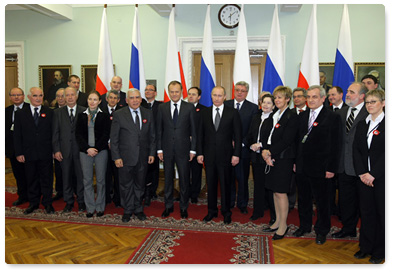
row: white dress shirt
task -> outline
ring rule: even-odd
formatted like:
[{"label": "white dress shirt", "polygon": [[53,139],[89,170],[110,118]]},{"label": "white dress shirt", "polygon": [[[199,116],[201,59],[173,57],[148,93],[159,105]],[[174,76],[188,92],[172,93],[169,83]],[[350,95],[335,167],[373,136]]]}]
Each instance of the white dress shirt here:
[{"label": "white dress shirt", "polygon": [[215,117],[217,113],[216,107],[217,108],[219,108],[219,114],[222,119],[223,108],[224,110],[224,105],[223,103],[220,107],[219,105],[218,107],[213,104],[212,110],[212,114],[213,124],[215,124]]}]

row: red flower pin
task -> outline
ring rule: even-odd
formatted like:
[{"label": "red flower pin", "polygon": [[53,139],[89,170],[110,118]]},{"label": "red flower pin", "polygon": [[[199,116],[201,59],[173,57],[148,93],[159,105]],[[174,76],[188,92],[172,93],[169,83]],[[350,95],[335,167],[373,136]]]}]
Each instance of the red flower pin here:
[{"label": "red flower pin", "polygon": [[47,114],[43,113],[42,112],[41,117],[45,118],[47,116],[45,115]]},{"label": "red flower pin", "polygon": [[377,136],[378,135],[380,134],[380,131],[376,130],[375,131],[374,129],[373,134]]},{"label": "red flower pin", "polygon": [[143,123],[147,123],[147,119],[143,119]]},{"label": "red flower pin", "polygon": [[113,120],[113,116],[110,116],[110,120]]},{"label": "red flower pin", "polygon": [[279,128],[281,126],[278,122],[275,126],[275,128]]},{"label": "red flower pin", "polygon": [[198,108],[196,108],[196,112],[199,112],[201,110]]},{"label": "red flower pin", "polygon": [[315,122],[313,124],[314,127],[318,126],[318,124],[319,123]]}]

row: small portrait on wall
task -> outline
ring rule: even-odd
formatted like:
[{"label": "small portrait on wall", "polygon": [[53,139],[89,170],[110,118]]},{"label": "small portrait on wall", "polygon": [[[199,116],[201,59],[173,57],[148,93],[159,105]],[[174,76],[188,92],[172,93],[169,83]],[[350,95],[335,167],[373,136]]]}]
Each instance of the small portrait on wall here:
[{"label": "small portrait on wall", "polygon": [[355,80],[357,81],[361,81],[362,77],[366,75],[372,75],[376,77],[378,81],[378,88],[384,90],[385,90],[385,63],[383,62],[372,63],[366,62],[355,62],[354,65]]},{"label": "small portrait on wall", "polygon": [[71,72],[71,65],[39,65],[39,87],[43,90],[44,94],[44,105],[50,105],[54,101],[56,97],[56,93],[58,89],[67,87],[67,80]]},{"label": "small portrait on wall", "polygon": [[[96,90],[96,85],[97,69],[97,65],[81,65],[81,91],[88,93],[94,90]],[[115,72],[115,63],[113,66],[114,71],[114,75],[116,75]]]},{"label": "small portrait on wall", "polygon": [[[334,65],[334,64],[335,63],[319,63],[320,78],[321,80],[321,76],[322,72],[323,74],[326,78],[325,82],[327,85],[332,86],[333,84]],[[322,84],[321,81],[320,84]]]}]

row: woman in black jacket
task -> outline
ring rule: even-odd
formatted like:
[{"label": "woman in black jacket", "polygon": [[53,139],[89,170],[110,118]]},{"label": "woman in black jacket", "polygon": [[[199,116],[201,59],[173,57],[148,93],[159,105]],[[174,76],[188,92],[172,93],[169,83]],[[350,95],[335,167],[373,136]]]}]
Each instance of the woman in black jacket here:
[{"label": "woman in black jacket", "polygon": [[369,116],[364,120],[362,120],[358,123],[353,144],[353,158],[356,174],[360,177],[359,192],[361,220],[360,237],[360,250],[354,256],[359,259],[365,258],[369,254],[371,255],[370,262],[375,264],[380,263],[384,260],[385,256],[385,115],[384,111],[385,103],[385,94],[383,90],[371,90],[366,94],[365,103]]},{"label": "woman in black jacket", "polygon": [[273,240],[282,239],[288,231],[287,220],[289,205],[287,193],[289,193],[293,170],[293,167],[296,154],[295,147],[295,139],[298,128],[298,117],[296,113],[290,110],[288,106],[292,95],[292,90],[286,86],[278,86],[273,92],[276,106],[278,110],[274,113],[264,122],[261,134],[261,138],[263,146],[262,156],[267,165],[265,170],[266,176],[265,187],[273,192],[273,196],[276,214],[276,221],[270,226],[262,231],[270,232],[279,231],[273,235]]},{"label": "woman in black jacket", "polygon": [[[91,91],[87,98],[88,106],[85,112],[79,114],[76,126],[76,139],[78,143],[80,151],[80,161],[83,174],[84,192],[84,200],[86,205],[88,218],[92,217],[96,210],[98,218],[104,215],[105,203],[105,179],[108,155],[108,143],[111,123],[109,115],[101,111],[101,109],[97,106],[101,103],[100,94],[96,91]],[[93,184],[93,167],[95,164],[97,197],[95,201],[95,194]]]}]

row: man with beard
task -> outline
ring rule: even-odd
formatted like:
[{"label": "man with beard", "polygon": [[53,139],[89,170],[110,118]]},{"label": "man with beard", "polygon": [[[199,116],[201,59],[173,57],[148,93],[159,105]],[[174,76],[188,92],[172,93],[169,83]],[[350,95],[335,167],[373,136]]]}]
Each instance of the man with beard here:
[{"label": "man with beard", "polygon": [[53,83],[49,88],[45,95],[44,101],[45,100],[49,105],[50,106],[55,106],[56,100],[56,94],[57,90],[61,88],[65,88],[68,86],[64,81],[62,72],[59,70],[58,70],[54,72],[54,76]]}]

